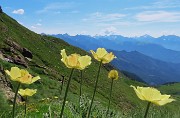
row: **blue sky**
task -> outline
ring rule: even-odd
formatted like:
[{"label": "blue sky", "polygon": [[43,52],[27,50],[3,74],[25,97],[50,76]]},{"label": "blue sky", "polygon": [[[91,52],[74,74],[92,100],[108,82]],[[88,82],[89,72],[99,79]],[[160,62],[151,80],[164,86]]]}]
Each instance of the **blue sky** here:
[{"label": "blue sky", "polygon": [[125,36],[131,37],[132,36],[138,36],[142,35],[147,34],[157,37],[163,35],[170,35],[174,34],[180,36],[180,0],[1,0],[0,4],[2,7],[4,12],[15,19],[21,24],[33,31],[40,33],[56,34],[59,33],[67,33],[73,35],[80,34],[97,35],[95,34],[102,35],[119,34]]}]

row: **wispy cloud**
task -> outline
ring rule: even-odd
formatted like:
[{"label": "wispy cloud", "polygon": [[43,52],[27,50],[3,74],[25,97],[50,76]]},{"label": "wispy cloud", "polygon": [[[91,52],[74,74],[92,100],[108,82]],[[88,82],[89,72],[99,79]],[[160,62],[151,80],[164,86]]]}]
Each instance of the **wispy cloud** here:
[{"label": "wispy cloud", "polygon": [[75,6],[75,3],[73,2],[55,2],[57,3],[53,3],[49,4],[42,9],[36,12],[39,13],[43,13],[51,11],[61,12],[57,10],[71,9]]},{"label": "wispy cloud", "polygon": [[118,34],[118,31],[116,27],[111,26],[106,28],[101,30],[99,34],[102,35],[109,35]]},{"label": "wispy cloud", "polygon": [[16,14],[20,14],[20,15],[24,14],[24,9],[17,9],[19,10],[15,10],[11,13]]},{"label": "wispy cloud", "polygon": [[146,22],[180,22],[180,12],[176,12],[160,11],[145,11],[140,13],[139,13],[135,16],[136,20]]},{"label": "wispy cloud", "polygon": [[32,29],[36,29],[38,27],[32,26],[31,27]]},{"label": "wispy cloud", "polygon": [[139,6],[127,8],[124,8],[124,10],[149,10],[152,9],[150,10],[155,9],[160,9],[175,8],[179,8],[180,6],[180,1],[178,0],[162,0],[164,1],[159,1],[152,3],[148,5]]},{"label": "wispy cloud", "polygon": [[97,12],[90,14],[88,17],[88,18],[81,19],[84,21],[99,22],[107,22],[116,21],[121,19],[126,16],[125,14],[115,13],[107,14],[99,12]]},{"label": "wispy cloud", "polygon": [[39,26],[43,25],[40,23],[35,24],[38,26]]}]

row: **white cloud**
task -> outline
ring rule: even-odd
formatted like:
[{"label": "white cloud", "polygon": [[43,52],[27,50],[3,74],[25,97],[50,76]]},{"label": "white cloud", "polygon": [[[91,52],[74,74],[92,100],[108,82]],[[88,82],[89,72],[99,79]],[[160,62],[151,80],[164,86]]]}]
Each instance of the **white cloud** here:
[{"label": "white cloud", "polygon": [[36,29],[38,27],[32,26],[31,27],[32,29]]},{"label": "white cloud", "polygon": [[38,23],[35,25],[40,26],[43,24]]},{"label": "white cloud", "polygon": [[117,28],[116,28],[112,26],[110,27],[108,27],[102,30],[101,30],[99,34],[102,35],[109,35],[118,34],[118,32]]},{"label": "white cloud", "polygon": [[143,11],[145,12],[138,13],[135,17],[138,21],[149,22],[180,22],[180,12],[176,12],[160,11]]},{"label": "white cloud", "polygon": [[[43,13],[51,11],[56,11],[57,13],[57,9],[58,10],[70,9],[73,8],[75,4],[73,3],[75,2],[55,2],[57,3],[53,3],[49,4],[42,9],[36,12],[39,13]],[[58,13],[59,12],[61,11],[58,11]]]},{"label": "white cloud", "polygon": [[24,9],[17,9],[19,10],[15,10],[11,13],[17,14],[21,14],[20,15],[24,14]]},{"label": "white cloud", "polygon": [[125,14],[115,13],[107,14],[99,12],[95,12],[95,13],[90,14],[88,18],[81,19],[84,21],[100,22],[105,22],[116,21],[121,19],[126,16]]},{"label": "white cloud", "polygon": [[149,10],[152,9],[150,10],[155,9],[159,9],[174,8],[179,8],[180,6],[180,1],[178,0],[164,0],[162,1],[157,1],[148,5],[139,6],[127,8],[123,9],[126,10]]}]

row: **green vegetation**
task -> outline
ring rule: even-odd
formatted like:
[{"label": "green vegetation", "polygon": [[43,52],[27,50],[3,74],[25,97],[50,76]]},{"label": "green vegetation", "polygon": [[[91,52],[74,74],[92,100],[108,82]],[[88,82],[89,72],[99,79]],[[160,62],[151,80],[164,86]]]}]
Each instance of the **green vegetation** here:
[{"label": "green vegetation", "polygon": [[[90,55],[90,54],[76,47],[74,47],[63,41],[49,36],[42,36],[35,33],[20,25],[14,20],[5,14],[2,14],[3,22],[0,21],[0,49],[7,48],[11,48],[6,42],[7,38],[8,39],[15,42],[22,47],[26,48],[32,52],[33,56],[31,61],[26,61],[28,64],[27,70],[34,76],[39,75],[42,79],[32,85],[24,85],[20,88],[27,88],[37,89],[37,93],[33,96],[28,99],[27,115],[30,117],[41,117],[44,115],[59,115],[60,113],[63,98],[65,89],[67,82],[68,77],[71,70],[65,67],[65,66],[61,61],[60,50],[65,48],[68,54],[74,53],[78,53],[82,55]],[[113,111],[112,118],[121,118],[119,117],[128,118],[130,117],[135,118],[140,118],[143,116],[145,108],[146,108],[147,102],[139,100],[130,85],[139,86],[146,86],[145,84],[129,79],[123,75],[119,74],[121,76],[119,80],[115,81],[113,85],[112,97],[111,101],[110,112]],[[98,68],[98,63],[94,59],[92,63],[88,68],[83,71],[83,78],[82,93],[85,97],[82,101],[83,106],[81,110],[81,115],[78,108],[79,102],[79,92],[80,72],[76,70],[74,72],[69,91],[67,99],[68,104],[65,108],[65,113],[68,118],[75,118],[82,117],[86,111],[94,89],[94,84]],[[153,106],[150,108],[149,117],[156,118],[175,118],[180,116],[180,101],[179,88],[179,84],[175,84],[168,86],[165,85],[159,88],[163,93],[172,94],[172,96],[176,101],[161,107]],[[109,93],[109,88],[111,81],[107,77],[108,71],[113,68],[109,65],[105,65],[107,66],[102,66],[96,94],[95,99],[96,104],[94,105],[94,109],[92,113],[94,117],[104,117],[104,113],[107,109]],[[0,109],[3,109],[1,112],[0,117],[9,118],[11,110],[10,103],[2,106],[0,101]],[[4,68],[9,70],[13,66],[17,66],[21,68],[25,67],[4,61],[0,59],[0,63]],[[60,92],[61,82],[62,76],[65,76],[65,84],[63,88],[62,94],[60,96]],[[24,113],[23,106],[19,105],[17,117]],[[39,102],[45,98],[50,98],[54,100]],[[6,101],[4,95],[0,93],[0,99]],[[53,99],[54,96],[58,96],[60,101],[60,102]],[[15,90],[16,86],[12,81],[13,90]],[[4,53],[8,54],[11,52],[6,52]],[[19,53],[19,50],[14,49]],[[6,107],[7,111],[3,108]]]}]

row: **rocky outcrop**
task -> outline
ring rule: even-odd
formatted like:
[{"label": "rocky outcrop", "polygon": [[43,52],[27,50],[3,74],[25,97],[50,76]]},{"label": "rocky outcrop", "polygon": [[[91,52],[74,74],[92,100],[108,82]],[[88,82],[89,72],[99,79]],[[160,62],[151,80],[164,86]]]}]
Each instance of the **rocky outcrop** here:
[{"label": "rocky outcrop", "polygon": [[33,56],[31,52],[31,50],[30,52],[27,48],[23,48],[22,52],[21,52],[23,56],[31,59],[33,58]]},{"label": "rocky outcrop", "polygon": [[14,55],[12,59],[13,59],[13,62],[18,65],[21,65],[25,67],[28,67],[28,65],[26,61],[25,62],[25,58],[19,55]]},{"label": "rocky outcrop", "polygon": [[0,13],[3,13],[3,11],[0,5]]},{"label": "rocky outcrop", "polygon": [[11,37],[8,37],[6,40],[6,44],[10,46],[12,48],[19,51],[20,52],[24,51],[23,50],[23,48],[21,48],[21,46],[15,42],[13,41],[12,41]]},{"label": "rocky outcrop", "polygon": [[[1,64],[0,66],[0,89],[4,94],[4,95],[7,99],[8,100],[12,102],[13,102],[14,96],[15,94],[12,89],[12,84],[11,84],[9,79],[6,78],[6,75],[2,66]],[[17,102],[23,101],[22,100],[21,98],[20,95],[18,95],[17,100]]]},{"label": "rocky outcrop", "polygon": [[32,52],[30,51],[26,48],[21,47],[20,45],[15,42],[10,39],[12,38],[8,38],[6,41],[6,44],[10,46],[12,48],[13,48],[13,49],[12,49],[11,49],[11,53],[12,51],[15,52],[12,50],[14,49],[14,50],[18,50],[23,56],[31,59],[33,58]]},{"label": "rocky outcrop", "polygon": [[11,37],[10,37],[6,39],[6,45],[8,45],[0,49],[0,57],[1,59],[9,62],[14,63],[18,65],[21,65],[25,67],[28,67],[28,61],[32,61],[31,60],[33,57],[33,55],[31,51],[30,51],[26,48],[22,47],[18,44],[16,42],[12,41]]}]

